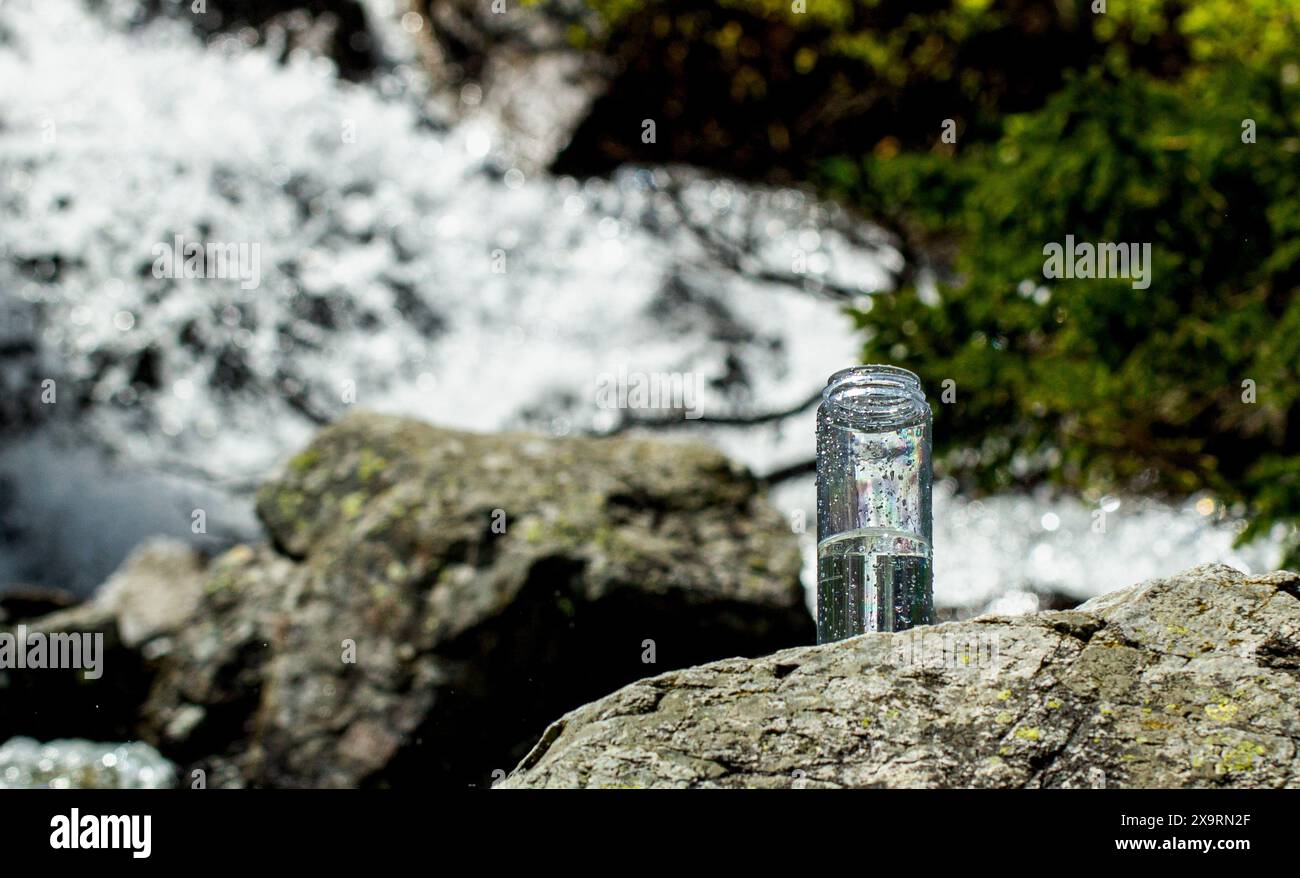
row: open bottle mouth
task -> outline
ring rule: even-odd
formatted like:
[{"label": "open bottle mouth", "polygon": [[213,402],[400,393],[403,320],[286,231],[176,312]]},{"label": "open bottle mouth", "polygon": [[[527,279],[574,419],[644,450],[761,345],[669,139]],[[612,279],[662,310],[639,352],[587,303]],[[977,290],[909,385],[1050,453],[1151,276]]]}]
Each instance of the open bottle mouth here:
[{"label": "open bottle mouth", "polygon": [[830,376],[822,394],[824,404],[836,414],[857,426],[879,429],[899,428],[921,422],[931,413],[918,376],[908,370],[886,364],[873,364],[850,367],[836,372]]}]

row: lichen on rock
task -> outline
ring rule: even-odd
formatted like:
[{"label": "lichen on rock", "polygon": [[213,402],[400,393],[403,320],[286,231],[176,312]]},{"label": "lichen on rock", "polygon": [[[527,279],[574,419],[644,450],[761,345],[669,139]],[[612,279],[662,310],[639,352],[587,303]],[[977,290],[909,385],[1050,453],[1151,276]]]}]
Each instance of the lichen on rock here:
[{"label": "lichen on rock", "polygon": [[789,649],[764,658],[727,660],[643,679],[560,718],[501,786],[508,787],[1219,787],[1300,787],[1300,576],[1287,571],[1249,577],[1223,565],[1206,565],[1097,597],[1077,609],[1013,617],[991,616],[893,634],[873,634],[823,646]]}]

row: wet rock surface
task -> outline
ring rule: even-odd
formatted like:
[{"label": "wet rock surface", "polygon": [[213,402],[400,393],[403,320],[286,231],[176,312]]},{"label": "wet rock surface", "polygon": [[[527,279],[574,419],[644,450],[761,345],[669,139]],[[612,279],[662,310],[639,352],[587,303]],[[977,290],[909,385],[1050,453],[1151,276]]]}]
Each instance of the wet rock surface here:
[{"label": "wet rock surface", "polygon": [[761,658],[727,660],[647,678],[573,712],[553,724],[502,787],[1300,787],[1300,576],[1286,571],[1249,577],[1223,565],[1205,565],[1095,598],[1076,609],[1012,617],[996,616],[785,651]]},{"label": "wet rock surface", "polygon": [[787,524],[762,499],[755,479],[706,446],[634,439],[544,439],[522,434],[478,435],[440,429],[407,419],[358,413],[327,429],[259,492],[258,508],[273,545],[239,546],[213,561],[191,620],[171,633],[142,716],[141,733],[182,766],[207,770],[209,785],[335,786],[455,783],[485,785],[516,762],[553,716],[650,672],[736,654],[757,655],[814,637],[798,578],[799,550]]}]

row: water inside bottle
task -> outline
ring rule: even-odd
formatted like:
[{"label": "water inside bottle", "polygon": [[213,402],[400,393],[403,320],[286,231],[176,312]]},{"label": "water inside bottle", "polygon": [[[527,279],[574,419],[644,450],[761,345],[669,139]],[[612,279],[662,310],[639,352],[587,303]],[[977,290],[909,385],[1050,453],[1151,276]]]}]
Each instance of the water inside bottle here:
[{"label": "water inside bottle", "polygon": [[864,528],[828,537],[818,546],[818,643],[828,643],[867,632],[894,631],[930,623],[931,593],[930,548],[927,542],[914,534],[883,528]]}]

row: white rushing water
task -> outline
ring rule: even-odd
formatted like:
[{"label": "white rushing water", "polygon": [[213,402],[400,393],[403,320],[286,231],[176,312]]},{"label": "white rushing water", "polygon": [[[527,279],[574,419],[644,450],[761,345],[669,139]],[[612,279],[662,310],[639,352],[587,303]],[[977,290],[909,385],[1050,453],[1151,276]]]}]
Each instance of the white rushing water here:
[{"label": "white rushing water", "polygon": [[[327,61],[295,56],[287,65],[230,37],[206,47],[175,21],[132,25],[129,1],[92,15],[78,0],[11,0],[0,6],[0,341],[4,344],[5,439],[0,451],[0,582],[42,581],[86,590],[150,532],[189,535],[192,509],[205,508],[212,540],[252,532],[246,489],[317,429],[309,414],[332,419],[352,406],[417,416],[447,426],[481,430],[527,427],[557,434],[610,428],[616,414],[595,404],[602,373],[675,372],[698,376],[705,415],[782,410],[809,396],[835,370],[857,361],[861,340],[843,313],[847,297],[885,288],[899,257],[876,232],[801,193],[733,183],[681,169],[628,168],[606,182],[528,175],[509,165],[506,134],[481,117],[458,125],[442,121],[422,103],[420,74],[401,63],[369,86],[340,83]],[[1131,502],[1113,516],[1102,553],[1082,535],[1090,510],[1081,503],[1012,496],[976,504],[941,494],[936,503],[935,578],[940,605],[1025,607],[1036,585],[1083,595],[1212,558],[1263,568],[1277,559],[1272,543],[1231,551],[1232,523],[1194,510]],[[773,423],[709,430],[706,437],[761,474],[812,457],[812,410]],[[158,278],[153,271],[158,246],[178,237],[256,247],[256,278]],[[810,478],[783,485],[775,497],[786,513],[812,515]],[[58,390],[56,405],[39,401],[47,379]]]}]

